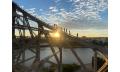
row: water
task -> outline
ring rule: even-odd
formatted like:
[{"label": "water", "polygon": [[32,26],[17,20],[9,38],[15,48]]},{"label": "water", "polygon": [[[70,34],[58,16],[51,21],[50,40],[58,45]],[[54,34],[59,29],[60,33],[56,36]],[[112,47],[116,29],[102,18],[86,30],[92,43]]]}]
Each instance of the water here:
[{"label": "water", "polygon": [[[77,48],[73,49],[75,50],[79,57],[85,65],[86,64],[93,62],[92,61],[92,57],[94,53],[92,50],[93,49],[87,48]],[[62,59],[64,65],[65,64],[73,64],[74,63],[79,64],[79,63],[73,54],[70,50],[71,49],[63,49],[65,48],[62,49],[63,55],[62,53],[63,61]],[[43,59],[48,56],[53,54],[52,53],[52,52],[50,48],[42,48],[40,52],[40,58]],[[28,50],[26,50],[25,55],[26,59],[35,55],[35,54]],[[31,66],[31,65],[34,60],[33,58],[32,60],[30,60],[26,62],[25,63],[26,66]],[[50,57],[50,61],[55,62],[53,63],[57,63],[54,57],[54,55],[51,59]],[[56,53],[58,50],[58,48],[55,48]],[[57,54],[58,56],[59,58],[59,53]]]}]

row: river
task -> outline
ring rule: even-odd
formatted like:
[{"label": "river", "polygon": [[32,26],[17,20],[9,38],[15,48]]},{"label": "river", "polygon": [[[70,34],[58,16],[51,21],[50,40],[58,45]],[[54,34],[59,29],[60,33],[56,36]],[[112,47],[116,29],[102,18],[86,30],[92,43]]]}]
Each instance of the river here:
[{"label": "river", "polygon": [[[91,63],[92,59],[92,57],[94,54],[93,50],[89,48],[74,48],[74,49],[85,65],[86,64]],[[77,60],[73,54],[70,49],[64,48],[62,50],[63,54],[62,55],[63,59],[62,60],[63,64],[71,64],[76,63],[74,64],[79,64]],[[52,55],[52,51],[51,50],[48,46],[47,48],[42,48],[40,51],[40,58],[43,59],[48,56],[51,55]],[[28,50],[26,50],[25,53],[25,57],[26,59],[35,55],[35,54]],[[25,65],[29,67],[29,65],[30,67],[34,59],[32,59],[30,60],[26,62],[25,61]],[[50,57],[50,61],[54,62],[55,64],[56,62],[56,61],[54,57],[54,55],[51,59]],[[58,50],[58,48],[55,48],[56,53]],[[58,56],[59,58],[59,53],[57,54]]]}]

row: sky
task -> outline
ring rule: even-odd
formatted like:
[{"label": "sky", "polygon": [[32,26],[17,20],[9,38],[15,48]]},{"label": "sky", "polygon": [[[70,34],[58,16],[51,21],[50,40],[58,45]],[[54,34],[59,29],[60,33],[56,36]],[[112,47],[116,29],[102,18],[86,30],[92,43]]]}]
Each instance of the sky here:
[{"label": "sky", "polygon": [[79,36],[96,37],[107,37],[108,35],[108,1],[106,0],[12,0],[15,2],[22,8],[33,15],[45,22],[52,25],[54,24],[58,24],[59,26],[64,27],[71,31],[73,35],[79,34]]}]

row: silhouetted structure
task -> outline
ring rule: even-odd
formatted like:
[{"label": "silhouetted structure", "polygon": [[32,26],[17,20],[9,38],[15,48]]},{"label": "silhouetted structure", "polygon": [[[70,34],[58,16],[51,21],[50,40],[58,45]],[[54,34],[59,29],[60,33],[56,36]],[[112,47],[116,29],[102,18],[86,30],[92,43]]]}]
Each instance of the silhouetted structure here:
[{"label": "silhouetted structure", "polygon": [[[17,5],[13,2],[12,5],[12,56],[13,72],[23,71],[24,72],[29,72],[33,71],[37,72],[41,71],[42,72],[42,67],[46,62],[51,63],[52,63],[49,59],[54,56],[55,59],[57,63],[57,67],[56,68],[57,72],[62,72],[62,52],[62,48],[69,48],[72,53],[78,61],[81,66],[80,70],[83,72],[88,72],[90,71],[85,65],[77,54],[75,50],[73,49],[74,47],[83,48],[89,48],[93,49],[94,53],[95,53],[94,64],[94,69],[93,67],[92,71],[97,72],[103,72],[107,70],[108,69],[107,66],[108,65],[107,60],[107,53],[104,46],[97,45],[92,42],[91,40],[87,41],[78,37],[78,33],[77,32],[77,37],[70,34],[70,31],[68,35],[67,31],[68,30],[64,28],[64,31],[61,30],[59,33],[60,33],[60,38],[52,38],[50,35],[50,33],[54,33],[55,32],[57,28],[54,27],[57,25],[52,26],[42,21],[28,13],[22,9]],[[43,59],[41,59],[40,54],[40,48],[44,48],[45,47],[50,47],[51,51],[52,51],[53,55],[51,55]],[[102,53],[105,60],[104,64],[97,70],[96,68],[97,64],[96,57],[98,53],[96,52],[98,51]],[[24,63],[32,59],[35,58],[30,69],[26,70],[27,68],[24,67]],[[35,54],[35,56],[29,58],[25,58],[26,50],[27,49],[31,51],[31,52]],[[32,26],[32,25],[30,21],[34,21],[37,25],[37,27]],[[60,50],[57,52],[55,52],[55,48],[53,47],[56,47]],[[16,35],[16,31],[18,32],[18,36]],[[59,56],[57,55],[59,52]],[[28,37],[27,35],[29,33]],[[44,35],[44,37],[41,36]],[[26,31],[30,31],[28,32]],[[35,33],[36,32],[38,33]]]}]

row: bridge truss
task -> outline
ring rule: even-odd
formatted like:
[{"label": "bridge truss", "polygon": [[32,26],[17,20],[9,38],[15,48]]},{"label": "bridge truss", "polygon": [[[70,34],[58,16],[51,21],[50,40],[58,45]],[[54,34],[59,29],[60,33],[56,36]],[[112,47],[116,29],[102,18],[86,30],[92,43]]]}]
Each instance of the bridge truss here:
[{"label": "bridge truss", "polygon": [[[16,4],[13,1],[12,6],[12,47],[12,56],[13,72],[44,72],[42,71],[42,67],[46,62],[50,63],[54,63],[48,60],[54,56],[54,57],[57,63],[56,72],[62,72],[62,48],[69,47],[70,50],[76,58],[80,64],[82,68],[81,68],[79,72],[106,72],[108,68],[107,69],[108,64],[107,53],[105,49],[105,47],[99,46],[93,44],[87,45],[91,41],[87,41],[82,39],[78,37],[73,36],[65,32],[65,30],[63,30],[60,28],[59,27],[61,37],[62,37],[59,42],[55,41],[57,39],[53,39],[50,37],[50,33],[56,32],[58,28],[57,28],[46,23],[36,17],[33,16],[21,8]],[[78,43],[77,48],[81,42],[85,44],[85,45],[82,46],[85,47],[93,49],[94,53],[94,59],[93,57],[94,63],[92,70],[88,69],[84,63],[82,61],[73,48],[74,46],[70,44],[72,43]],[[52,51],[53,55],[51,55],[43,59],[41,59],[40,54],[40,49],[46,47],[50,47],[51,51]],[[101,52],[103,55],[105,61],[103,65],[98,69],[97,68],[97,56],[98,52]],[[31,68],[28,68],[24,67],[24,63],[32,59],[33,59],[34,59],[33,64],[32,62]],[[35,56],[25,59],[26,50],[28,50],[35,54]],[[59,50],[57,53],[55,50],[55,45]],[[45,46],[44,43],[47,43]],[[75,45],[77,44],[73,44]]]}]

